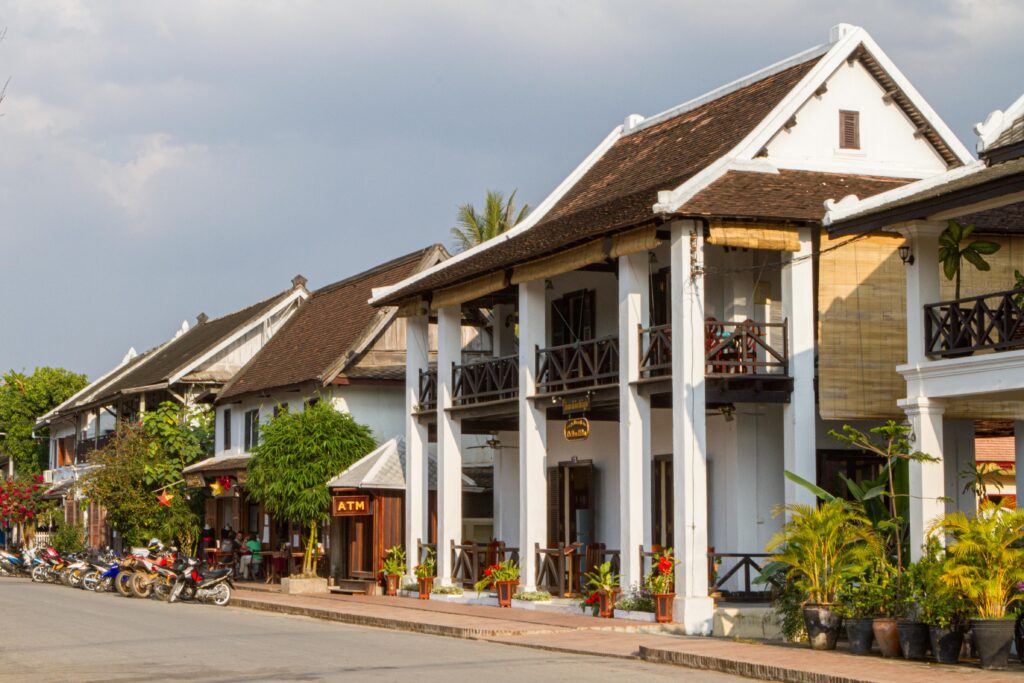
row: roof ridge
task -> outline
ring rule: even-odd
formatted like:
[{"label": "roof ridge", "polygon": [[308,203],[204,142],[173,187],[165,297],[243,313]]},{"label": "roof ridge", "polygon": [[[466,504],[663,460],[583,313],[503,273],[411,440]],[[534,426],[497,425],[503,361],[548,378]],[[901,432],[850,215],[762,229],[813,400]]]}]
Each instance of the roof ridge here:
[{"label": "roof ridge", "polygon": [[312,292],[313,296],[320,295],[380,273],[417,258],[421,259],[433,250],[439,250],[446,254],[448,253],[442,243],[434,243],[428,246],[395,258],[364,271],[354,274],[335,282],[323,286]]},{"label": "roof ridge", "polygon": [[646,118],[624,131],[624,137],[694,110],[777,74],[821,56],[834,46],[834,41],[812,47],[726,84],[692,99]]}]

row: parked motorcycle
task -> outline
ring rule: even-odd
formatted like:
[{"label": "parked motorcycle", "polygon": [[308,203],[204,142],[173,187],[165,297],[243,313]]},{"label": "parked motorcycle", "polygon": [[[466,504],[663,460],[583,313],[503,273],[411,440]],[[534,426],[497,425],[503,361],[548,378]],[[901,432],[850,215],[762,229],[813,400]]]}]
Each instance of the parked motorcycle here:
[{"label": "parked motorcycle", "polygon": [[18,576],[27,574],[25,558],[19,553],[11,552],[0,549],[0,575],[13,576]]},{"label": "parked motorcycle", "polygon": [[185,565],[178,573],[177,578],[170,596],[169,602],[174,602],[178,600],[198,600],[202,602],[210,602],[219,606],[225,606],[230,602],[231,594],[234,587],[232,579],[233,570],[229,568],[214,570],[207,569],[202,561],[195,558],[183,558],[181,562]]}]

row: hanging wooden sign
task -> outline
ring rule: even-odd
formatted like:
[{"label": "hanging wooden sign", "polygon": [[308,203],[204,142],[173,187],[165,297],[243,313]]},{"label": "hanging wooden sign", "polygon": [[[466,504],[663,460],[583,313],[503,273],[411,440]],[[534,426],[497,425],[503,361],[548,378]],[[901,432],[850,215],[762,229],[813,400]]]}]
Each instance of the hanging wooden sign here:
[{"label": "hanging wooden sign", "polygon": [[184,476],[186,487],[193,488],[204,487],[206,484],[204,476],[200,473],[191,473]]},{"label": "hanging wooden sign", "polygon": [[370,503],[370,496],[366,495],[354,495],[350,496],[332,496],[332,515],[341,517],[346,516],[364,516],[372,514],[372,509]]},{"label": "hanging wooden sign", "polygon": [[588,438],[590,430],[589,420],[584,417],[575,417],[566,420],[563,427],[563,432],[565,439],[570,441],[579,440],[584,440]]}]

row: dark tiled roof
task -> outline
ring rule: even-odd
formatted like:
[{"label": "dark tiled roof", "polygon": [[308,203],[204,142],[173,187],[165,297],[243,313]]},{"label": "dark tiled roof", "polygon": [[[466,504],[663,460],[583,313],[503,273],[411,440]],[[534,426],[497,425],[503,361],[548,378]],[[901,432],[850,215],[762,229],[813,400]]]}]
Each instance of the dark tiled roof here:
[{"label": "dark tiled roof", "polygon": [[289,289],[274,296],[227,315],[195,325],[175,339],[147,354],[148,359],[104,389],[98,398],[112,397],[123,391],[165,383],[175,373],[239,329],[253,322],[287,297],[293,291]]},{"label": "dark tiled roof", "polygon": [[1005,129],[995,141],[985,149],[985,155],[990,155],[996,150],[1004,148],[1024,142],[1024,114],[1016,119],[1007,129]]},{"label": "dark tiled roof", "polygon": [[740,171],[730,171],[697,194],[678,210],[680,214],[806,221],[820,221],[824,213],[823,203],[827,199],[839,199],[851,194],[864,198],[907,184],[910,180],[902,179],[790,170],[780,170],[778,174]]},{"label": "dark tiled roof", "polygon": [[238,470],[245,470],[250,460],[251,455],[239,455],[237,456],[214,456],[185,467],[182,471],[185,474],[207,472],[216,472]]},{"label": "dark tiled roof", "polygon": [[626,135],[617,140],[535,226],[503,242],[452,265],[388,295],[384,303],[392,303],[401,299],[534,259],[560,249],[613,231],[618,228],[655,219],[652,209],[659,191],[674,189],[732,149],[766,117],[811,69],[820,57],[815,57],[737,89],[695,108]]},{"label": "dark tiled roof", "polygon": [[368,327],[375,321],[378,311],[367,303],[373,288],[394,284],[422,269],[433,254],[444,253],[442,247],[435,245],[394,260],[316,291],[256,355],[224,388],[218,396],[218,403],[232,397],[313,382],[322,383],[334,378],[324,376],[349,354],[368,331]]}]

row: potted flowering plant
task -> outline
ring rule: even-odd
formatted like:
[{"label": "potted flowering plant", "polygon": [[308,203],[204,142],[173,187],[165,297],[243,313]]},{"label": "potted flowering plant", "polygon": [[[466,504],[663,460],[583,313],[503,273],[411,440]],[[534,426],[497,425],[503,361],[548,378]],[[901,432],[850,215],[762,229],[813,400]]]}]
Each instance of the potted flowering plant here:
[{"label": "potted flowering plant", "polygon": [[435,550],[428,548],[424,557],[423,561],[415,566],[414,570],[419,587],[419,599],[424,600],[428,600],[433,587],[433,583],[436,572],[436,565]]},{"label": "potted flowering plant", "polygon": [[604,562],[592,571],[585,574],[587,593],[581,605],[581,609],[585,610],[589,607],[595,615],[604,618],[612,618],[616,597],[618,593],[620,584],[620,576],[612,571],[610,562]]},{"label": "potted flowering plant", "polygon": [[520,569],[514,561],[510,559],[501,561],[485,569],[483,577],[474,586],[478,595],[488,588],[493,586],[497,590],[499,607],[511,607],[511,600],[519,581]]},{"label": "potted flowering plant", "polygon": [[667,548],[660,554],[645,579],[645,586],[654,598],[656,623],[668,623],[672,621],[672,608],[675,595],[673,583],[673,569],[676,563],[672,553],[672,548]]},{"label": "potted flowering plant", "polygon": [[401,576],[406,572],[406,557],[404,549],[400,546],[396,545],[386,550],[383,566],[380,572],[384,575],[386,583],[386,595],[391,596],[396,596]]}]

